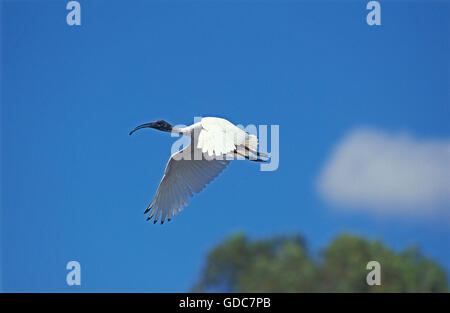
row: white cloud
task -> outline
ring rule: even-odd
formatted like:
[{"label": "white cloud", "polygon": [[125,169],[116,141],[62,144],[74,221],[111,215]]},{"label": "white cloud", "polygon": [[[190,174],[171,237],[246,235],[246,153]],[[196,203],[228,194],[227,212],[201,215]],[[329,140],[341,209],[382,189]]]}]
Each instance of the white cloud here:
[{"label": "white cloud", "polygon": [[450,211],[450,140],[420,140],[404,134],[389,134],[372,129],[356,129],[348,134],[335,148],[319,176],[318,187],[320,194],[330,203],[343,208],[358,210],[368,210],[383,214],[393,214],[434,215],[446,211]]}]

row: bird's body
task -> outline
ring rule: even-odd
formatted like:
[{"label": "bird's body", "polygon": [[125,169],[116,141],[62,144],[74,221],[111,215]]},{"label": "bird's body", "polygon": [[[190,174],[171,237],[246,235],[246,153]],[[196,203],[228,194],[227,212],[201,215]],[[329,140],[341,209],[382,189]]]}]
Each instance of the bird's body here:
[{"label": "bird's body", "polygon": [[163,223],[167,217],[169,221],[188,204],[190,197],[199,192],[225,168],[233,157],[242,156],[253,161],[265,161],[257,157],[269,157],[257,151],[258,140],[256,136],[249,134],[225,119],[214,117],[205,117],[199,122],[183,128],[176,128],[164,121],[143,124],[135,128],[130,134],[139,129],[149,127],[168,132],[177,133],[191,138],[191,143],[183,149],[173,154],[168,161],[164,174],[153,199],[144,213],[149,213],[148,220],[154,217],[154,224],[159,220]]}]

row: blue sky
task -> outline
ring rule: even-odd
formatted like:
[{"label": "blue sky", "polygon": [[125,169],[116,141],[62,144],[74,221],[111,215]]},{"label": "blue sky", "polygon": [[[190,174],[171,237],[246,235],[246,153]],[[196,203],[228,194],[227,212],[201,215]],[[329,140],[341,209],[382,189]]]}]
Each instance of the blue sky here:
[{"label": "blue sky", "polygon": [[[366,210],[346,211],[323,199],[317,190],[317,178],[334,148],[353,128],[368,127],[389,133],[406,132],[418,140],[445,141],[449,139],[450,31],[450,1],[381,1],[382,26],[366,25],[366,1],[81,1],[82,26],[67,26],[65,1],[2,1],[1,28],[1,279],[3,289],[9,291],[187,291],[198,276],[208,250],[234,231],[244,231],[254,238],[297,232],[304,234],[313,251],[318,251],[339,233],[346,231],[382,240],[396,250],[417,244],[424,253],[450,270],[450,220],[439,215],[416,218],[406,213],[394,216],[373,213]],[[146,222],[143,212],[153,196],[169,157],[172,138],[164,133],[145,131],[130,137],[127,132],[140,123],[163,119],[175,124],[190,124],[195,116],[220,116],[238,124],[280,124],[280,166],[276,172],[260,172],[257,164],[235,161],[210,185],[192,200],[189,206],[169,223],[162,226]],[[66,262],[78,260],[82,268],[82,286],[73,288],[66,285]]]}]

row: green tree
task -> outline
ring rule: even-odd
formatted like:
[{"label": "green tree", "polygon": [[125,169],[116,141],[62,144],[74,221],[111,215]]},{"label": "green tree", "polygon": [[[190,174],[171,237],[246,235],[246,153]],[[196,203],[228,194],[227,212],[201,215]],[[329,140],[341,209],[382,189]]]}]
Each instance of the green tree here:
[{"label": "green tree", "polygon": [[[378,241],[370,241],[360,237],[344,234],[338,237],[327,247],[323,250],[319,258],[313,258],[306,248],[305,242],[301,236],[279,236],[271,239],[251,241],[244,234],[240,233],[230,237],[211,251],[208,257],[200,279],[194,286],[193,291],[267,292],[405,292],[448,292],[448,287],[446,273],[438,264],[422,256],[418,248],[411,248],[400,253],[395,253]],[[366,264],[373,260],[380,262],[381,266],[381,286],[368,286],[366,282],[366,276],[369,272],[366,268]]]}]

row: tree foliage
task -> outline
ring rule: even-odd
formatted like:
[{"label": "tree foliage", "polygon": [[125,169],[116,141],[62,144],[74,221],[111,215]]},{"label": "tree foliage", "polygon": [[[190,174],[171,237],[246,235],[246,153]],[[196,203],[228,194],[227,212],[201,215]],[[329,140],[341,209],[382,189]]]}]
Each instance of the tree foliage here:
[{"label": "tree foliage", "polygon": [[[329,244],[317,258],[309,254],[302,236],[281,236],[265,240],[251,241],[242,233],[230,237],[212,250],[209,254],[200,279],[194,286],[194,291],[268,292],[448,292],[448,284],[445,271],[436,263],[422,256],[418,248],[411,248],[399,253],[393,251],[378,241],[372,241],[356,236],[345,234],[338,237]],[[369,271],[366,267],[367,263],[373,260],[378,261],[381,265],[381,286],[369,286],[366,282],[366,277]]]}]

